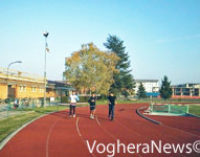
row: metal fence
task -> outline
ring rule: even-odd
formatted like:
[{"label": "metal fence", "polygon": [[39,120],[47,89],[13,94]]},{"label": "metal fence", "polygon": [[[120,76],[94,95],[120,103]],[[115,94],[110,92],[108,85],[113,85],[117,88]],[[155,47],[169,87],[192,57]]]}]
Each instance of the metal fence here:
[{"label": "metal fence", "polygon": [[[9,117],[15,115],[30,112],[35,108],[44,106],[43,105],[43,99],[32,99],[26,98],[28,99],[22,99],[19,101],[11,100],[7,102],[4,102],[0,104],[0,119],[8,118]],[[61,104],[60,102],[60,98],[58,98],[53,101],[50,101],[50,99],[47,99],[45,107],[48,106],[57,106]]]},{"label": "metal fence", "polygon": [[151,112],[167,113],[180,114],[184,114],[189,113],[189,105],[185,105],[171,104],[168,104],[164,105],[151,105],[150,110],[151,108]]}]

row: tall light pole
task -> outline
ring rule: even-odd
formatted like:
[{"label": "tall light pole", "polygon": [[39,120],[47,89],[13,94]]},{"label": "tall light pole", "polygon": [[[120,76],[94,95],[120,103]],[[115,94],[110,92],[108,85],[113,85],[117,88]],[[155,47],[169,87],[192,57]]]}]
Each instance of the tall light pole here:
[{"label": "tall light pole", "polygon": [[[9,82],[8,83],[9,76],[8,72],[9,74],[9,69],[11,65],[18,63],[22,63],[22,61],[13,61],[15,62],[10,62],[12,63],[8,64],[7,71],[7,84],[10,85],[8,84]],[[7,86],[7,98],[9,94],[8,88]]]},{"label": "tall light pole", "polygon": [[46,54],[48,50],[47,38],[49,34],[47,31],[43,33],[43,35],[45,38],[45,50],[44,63],[44,101],[43,99],[44,104],[42,105],[46,106],[46,87],[47,85],[46,80],[47,82],[46,77]]}]

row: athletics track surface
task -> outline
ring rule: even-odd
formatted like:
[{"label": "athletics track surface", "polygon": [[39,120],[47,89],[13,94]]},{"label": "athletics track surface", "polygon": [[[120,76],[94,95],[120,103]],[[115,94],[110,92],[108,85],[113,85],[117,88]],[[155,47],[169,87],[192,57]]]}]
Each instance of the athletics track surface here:
[{"label": "athletics track surface", "polygon": [[[104,143],[105,145],[109,143],[116,143],[117,139],[119,139],[121,143],[127,144],[132,143],[136,144],[139,143],[150,143],[151,139],[157,142],[161,139],[163,143],[184,143],[193,142],[200,139],[200,119],[192,117],[178,117],[148,116],[163,123],[160,125],[156,125],[145,119],[144,119],[136,114],[136,109],[142,106],[146,104],[134,104],[130,105],[117,105],[115,109],[115,120],[112,122],[107,119],[107,106],[97,106],[96,117],[94,120],[89,119],[89,107],[76,108],[77,118],[67,118],[68,110],[55,113],[48,115],[35,121],[22,130],[10,140],[0,152],[0,157],[90,157],[99,157],[108,155],[108,153],[99,154],[95,151],[90,155],[86,142],[87,139],[92,146],[92,144],[95,139],[99,143]],[[115,155],[115,157],[144,156],[150,157],[159,156],[157,157],[166,156],[197,156],[200,155],[194,152],[191,154],[160,154],[156,152],[153,154],[142,154],[144,153],[131,154],[127,153],[123,154],[121,148],[121,153]]]}]

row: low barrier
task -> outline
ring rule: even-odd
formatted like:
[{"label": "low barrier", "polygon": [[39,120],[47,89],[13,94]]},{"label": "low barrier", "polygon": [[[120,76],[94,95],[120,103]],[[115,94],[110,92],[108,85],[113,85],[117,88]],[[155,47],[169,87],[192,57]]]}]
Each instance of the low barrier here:
[{"label": "low barrier", "polygon": [[154,120],[146,116],[139,111],[143,110],[148,108],[145,106],[138,108],[136,111],[137,114],[143,118],[155,124],[160,125],[161,125],[161,122]]},{"label": "low barrier", "polygon": [[189,113],[189,105],[175,104],[167,104],[163,105],[150,105],[150,108],[151,112],[165,113],[180,114],[184,114]]}]

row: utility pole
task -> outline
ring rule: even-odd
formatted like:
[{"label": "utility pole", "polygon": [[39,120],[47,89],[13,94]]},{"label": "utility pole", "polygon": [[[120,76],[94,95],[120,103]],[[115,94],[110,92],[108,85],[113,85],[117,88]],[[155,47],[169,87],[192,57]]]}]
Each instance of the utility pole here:
[{"label": "utility pole", "polygon": [[43,33],[43,35],[45,38],[45,49],[44,64],[44,98],[43,103],[44,101],[43,106],[46,106],[46,89],[47,85],[46,72],[46,56],[48,48],[47,39],[47,38],[49,34],[47,31]]}]

